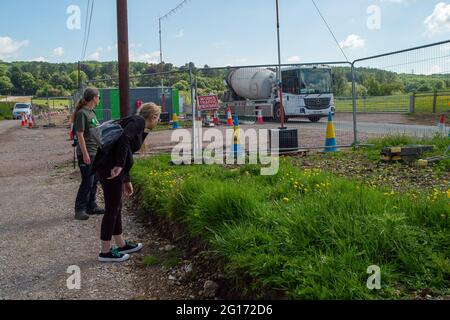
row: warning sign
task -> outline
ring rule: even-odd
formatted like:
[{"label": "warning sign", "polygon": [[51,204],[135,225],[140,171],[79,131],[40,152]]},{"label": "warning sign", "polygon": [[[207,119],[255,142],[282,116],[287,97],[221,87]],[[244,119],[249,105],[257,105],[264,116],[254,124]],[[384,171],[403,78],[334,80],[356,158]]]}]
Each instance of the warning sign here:
[{"label": "warning sign", "polygon": [[219,108],[219,101],[218,96],[214,95],[209,95],[211,96],[199,96],[198,99],[199,110],[202,111],[207,111],[218,110]]}]

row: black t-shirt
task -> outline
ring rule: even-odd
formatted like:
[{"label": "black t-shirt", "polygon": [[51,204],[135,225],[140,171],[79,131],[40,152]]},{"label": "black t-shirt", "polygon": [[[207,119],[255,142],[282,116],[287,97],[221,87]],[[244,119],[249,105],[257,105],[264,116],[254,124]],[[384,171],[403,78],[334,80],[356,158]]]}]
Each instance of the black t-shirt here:
[{"label": "black t-shirt", "polygon": [[108,171],[115,167],[123,167],[123,174],[120,175],[123,182],[129,182],[129,172],[133,164],[133,154],[138,151],[139,151],[147,135],[144,131],[145,127],[145,121],[143,117],[136,115],[119,120],[119,124],[123,127],[124,131],[120,138],[108,151],[104,152],[99,149],[93,167],[93,171],[95,172],[100,169]]}]

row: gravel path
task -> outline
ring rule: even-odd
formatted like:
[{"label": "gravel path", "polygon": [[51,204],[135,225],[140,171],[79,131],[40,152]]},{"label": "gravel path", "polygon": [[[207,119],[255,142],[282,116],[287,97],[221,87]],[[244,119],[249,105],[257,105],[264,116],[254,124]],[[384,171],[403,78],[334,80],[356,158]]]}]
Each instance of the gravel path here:
[{"label": "gravel path", "polygon": [[[92,217],[88,221],[82,222],[73,220],[73,205],[80,179],[78,169],[73,169],[71,161],[73,155],[70,142],[66,141],[67,133],[65,129],[35,129],[19,128],[17,121],[0,121],[0,299],[131,299],[135,298],[168,299],[185,299],[192,298],[192,290],[179,286],[175,287],[168,279],[168,271],[160,267],[144,268],[141,262],[143,257],[150,253],[158,256],[158,248],[169,243],[155,232],[136,222],[130,213],[124,212],[124,234],[130,238],[145,242],[145,250],[140,254],[134,255],[130,261],[120,264],[101,264],[97,262],[101,217]],[[81,273],[81,290],[71,290],[67,289],[67,279],[72,275],[67,273],[68,267],[74,265],[79,266]]]}]

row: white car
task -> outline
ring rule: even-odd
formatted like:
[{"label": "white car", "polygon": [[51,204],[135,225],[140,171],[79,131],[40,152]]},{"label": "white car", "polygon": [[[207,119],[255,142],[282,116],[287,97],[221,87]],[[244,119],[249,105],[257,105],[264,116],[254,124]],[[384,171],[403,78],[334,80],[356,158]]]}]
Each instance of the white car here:
[{"label": "white car", "polygon": [[32,104],[30,103],[16,103],[13,109],[12,114],[13,119],[21,119],[22,114],[25,113],[26,116],[32,115]]}]

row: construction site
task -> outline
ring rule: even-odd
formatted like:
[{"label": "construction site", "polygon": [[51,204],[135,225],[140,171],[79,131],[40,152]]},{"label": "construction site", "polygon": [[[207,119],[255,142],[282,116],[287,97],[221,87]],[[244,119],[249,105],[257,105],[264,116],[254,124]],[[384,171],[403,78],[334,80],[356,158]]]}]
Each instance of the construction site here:
[{"label": "construction site", "polygon": [[[261,17],[271,16],[275,42],[269,46],[278,62],[252,63],[247,59],[239,64],[196,67],[192,61],[178,67],[164,60],[163,49],[173,59],[176,46],[171,42],[184,37],[184,28],[164,45],[164,29],[176,16],[189,11],[197,0],[183,1],[157,18],[159,52],[154,62],[135,62],[132,24],[139,6],[118,0],[112,14],[117,18],[117,45],[108,51],[118,51],[112,74],[108,74],[109,63],[86,59],[94,0],[88,0],[82,60],[67,67],[74,74],[46,77],[62,85],[40,93],[38,79],[51,62],[29,61],[40,68],[38,77],[31,67],[8,65],[9,57],[0,60],[0,246],[5,249],[0,256],[0,300],[120,300],[198,302],[261,301],[259,316],[277,312],[277,304],[262,303],[272,301],[331,300],[450,300],[450,83],[449,28],[433,41],[418,40],[405,47],[380,46],[359,52],[336,39],[337,27],[328,15],[335,6],[325,1],[306,1],[337,58],[311,60],[287,59],[283,53],[296,38],[280,32],[292,24],[283,24],[283,13],[288,21],[291,3],[272,0]],[[139,250],[114,256],[119,263],[102,263],[105,221],[111,210],[109,182],[98,176],[97,203],[103,214],[89,214],[81,220],[77,206],[86,164],[94,166],[103,152],[116,162],[124,135],[132,160],[124,182],[119,211],[124,238],[139,242]],[[91,136],[112,125],[123,127],[111,153],[96,140],[97,155],[85,161],[88,147],[76,115],[91,102],[94,118],[87,122]],[[2,63],[13,83],[14,72],[29,73],[36,78],[37,94],[17,94],[14,88],[2,89]],[[124,121],[137,115],[145,121],[144,139],[135,151]],[[144,114],[153,105],[159,110],[154,128]],[[183,61],[197,60],[196,51],[188,50]],[[73,76],[72,90],[63,90],[62,82]],[[179,303],[175,314],[193,315]],[[444,8],[450,12],[450,4],[431,6],[435,11]],[[87,99],[89,90],[93,90],[94,98]],[[113,180],[116,166],[109,168]],[[226,307],[222,314],[234,314]]]}]

